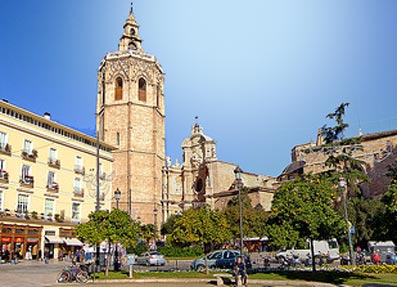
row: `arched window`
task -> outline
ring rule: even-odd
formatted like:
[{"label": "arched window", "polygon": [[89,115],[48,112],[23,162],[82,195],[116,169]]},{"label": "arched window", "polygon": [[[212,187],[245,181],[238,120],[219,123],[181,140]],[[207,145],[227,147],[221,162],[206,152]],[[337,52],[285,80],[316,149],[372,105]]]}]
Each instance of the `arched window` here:
[{"label": "arched window", "polygon": [[146,102],[146,82],[144,78],[140,78],[138,82],[138,99],[141,101]]},{"label": "arched window", "polygon": [[130,36],[134,36],[135,35],[135,31],[132,27],[130,30]]},{"label": "arched window", "polygon": [[160,88],[160,87],[158,84],[156,91],[156,107],[159,108],[160,108],[160,91],[161,93]]},{"label": "arched window", "polygon": [[136,45],[132,40],[128,45],[128,49],[131,50],[136,50],[137,48],[136,49]]},{"label": "arched window", "polygon": [[102,75],[102,106],[105,105],[105,87],[106,89],[105,82],[105,74],[103,70]]},{"label": "arched window", "polygon": [[115,88],[115,100],[120,100],[122,99],[123,89],[123,82],[121,78],[119,76],[117,79],[116,77]]},{"label": "arched window", "polygon": [[117,141],[117,145],[120,146],[121,138],[120,139],[120,134],[121,133],[117,132],[117,136],[116,137]]}]

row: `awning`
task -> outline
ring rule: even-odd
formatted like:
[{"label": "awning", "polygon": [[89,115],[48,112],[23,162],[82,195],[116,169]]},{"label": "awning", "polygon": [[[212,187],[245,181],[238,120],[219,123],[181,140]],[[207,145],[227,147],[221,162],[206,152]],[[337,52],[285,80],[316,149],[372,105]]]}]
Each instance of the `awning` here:
[{"label": "awning", "polygon": [[63,241],[66,245],[71,246],[83,246],[83,243],[76,238],[63,238]]},{"label": "awning", "polygon": [[46,234],[45,238],[48,243],[55,244],[63,244],[64,242],[60,237],[47,235]]}]

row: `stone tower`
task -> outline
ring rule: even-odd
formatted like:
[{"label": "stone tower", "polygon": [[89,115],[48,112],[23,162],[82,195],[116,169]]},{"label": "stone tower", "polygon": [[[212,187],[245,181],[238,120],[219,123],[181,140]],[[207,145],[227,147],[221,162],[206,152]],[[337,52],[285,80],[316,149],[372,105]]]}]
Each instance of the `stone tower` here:
[{"label": "stone tower", "polygon": [[142,41],[139,35],[139,26],[136,21],[131,7],[130,13],[123,26],[124,30],[119,42],[118,51],[107,53],[100,65],[98,71],[98,86],[96,123],[99,136],[101,140],[118,148],[114,153],[114,158],[112,180],[114,189],[118,188],[121,192],[121,198],[119,202],[119,208],[129,212],[133,219],[139,220],[143,223],[161,224],[157,220],[157,214],[161,212],[160,204],[161,196],[161,174],[165,159],[165,133],[164,84],[164,74],[161,66],[155,57],[145,53],[141,45]]}]

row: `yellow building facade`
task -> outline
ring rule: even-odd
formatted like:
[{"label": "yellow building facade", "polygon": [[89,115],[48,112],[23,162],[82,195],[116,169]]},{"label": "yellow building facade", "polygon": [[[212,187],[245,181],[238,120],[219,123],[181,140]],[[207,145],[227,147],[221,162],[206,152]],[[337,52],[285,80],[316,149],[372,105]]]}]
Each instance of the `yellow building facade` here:
[{"label": "yellow building facade", "polygon": [[[50,250],[51,257],[57,257],[60,250],[67,251],[73,251],[83,245],[75,238],[74,227],[78,224],[88,221],[88,215],[97,207],[97,174],[99,175],[99,199],[98,206],[102,209],[111,209],[112,191],[112,146],[102,143],[97,143],[97,139],[51,120],[47,112],[43,117],[3,101],[0,101],[0,242],[2,251],[18,250],[22,257],[36,257],[46,249]],[[97,173],[97,158],[99,158],[99,169]]]}]

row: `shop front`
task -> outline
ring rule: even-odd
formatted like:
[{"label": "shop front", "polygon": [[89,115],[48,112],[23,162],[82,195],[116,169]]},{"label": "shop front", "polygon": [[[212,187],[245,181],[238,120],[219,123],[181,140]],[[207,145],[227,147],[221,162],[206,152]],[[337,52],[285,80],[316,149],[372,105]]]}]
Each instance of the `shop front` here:
[{"label": "shop front", "polygon": [[0,247],[3,254],[7,251],[10,253],[15,252],[18,254],[18,259],[36,259],[40,243],[42,228],[41,226],[24,225],[16,224],[10,224],[0,223]]},{"label": "shop front", "polygon": [[63,241],[60,237],[56,236],[56,231],[54,230],[46,230],[45,233],[45,241],[44,250],[48,250],[49,252],[49,259],[57,258],[60,251],[64,242]]},{"label": "shop front", "polygon": [[62,250],[63,256],[70,260],[74,259],[78,251],[82,249],[84,244],[79,240],[76,237],[76,232],[74,229],[64,228],[61,227],[59,230],[59,236],[63,241]]}]

